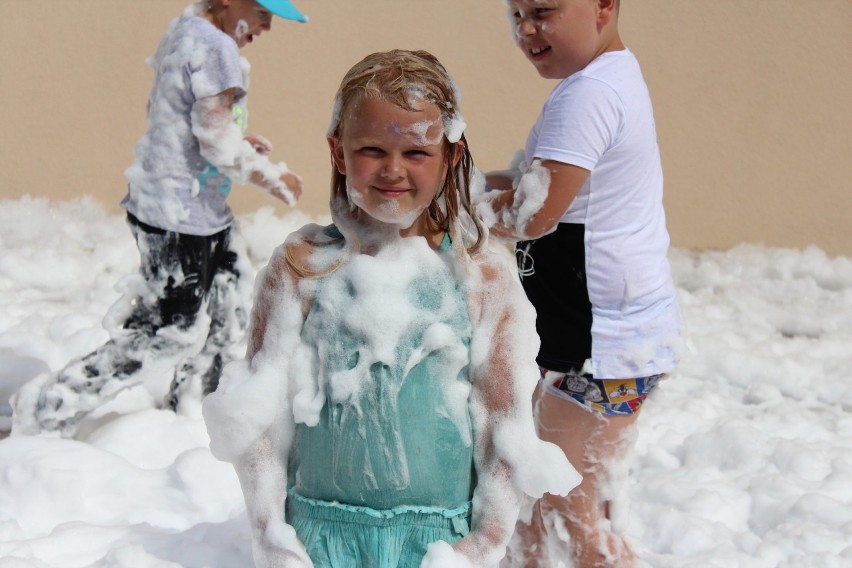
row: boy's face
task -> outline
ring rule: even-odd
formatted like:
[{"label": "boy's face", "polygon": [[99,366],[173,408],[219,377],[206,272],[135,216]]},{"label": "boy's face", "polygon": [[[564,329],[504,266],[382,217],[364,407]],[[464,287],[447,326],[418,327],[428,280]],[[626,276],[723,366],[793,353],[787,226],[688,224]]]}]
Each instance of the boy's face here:
[{"label": "boy's face", "polygon": [[508,0],[508,15],[512,28],[514,41],[543,78],[562,79],[584,68],[596,57],[607,50],[601,30],[607,20],[601,18],[601,5],[608,3],[597,0]]},{"label": "boy's face", "polygon": [[221,0],[224,7],[221,20],[223,31],[234,39],[240,48],[250,43],[263,32],[271,29],[272,13],[259,4],[254,0]]}]

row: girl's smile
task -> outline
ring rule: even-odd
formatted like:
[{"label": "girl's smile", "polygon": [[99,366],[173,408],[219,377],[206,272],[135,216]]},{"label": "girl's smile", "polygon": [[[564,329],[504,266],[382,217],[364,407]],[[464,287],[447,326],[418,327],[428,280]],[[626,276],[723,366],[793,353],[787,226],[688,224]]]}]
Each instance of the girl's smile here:
[{"label": "girl's smile", "polygon": [[349,196],[352,202],[372,217],[385,223],[399,225],[403,236],[419,235],[426,236],[425,211],[436,197],[447,172],[446,144],[441,114],[435,105],[422,101],[412,100],[413,111],[409,111],[383,99],[365,98],[354,105],[342,123],[346,125],[338,137],[328,137],[333,160],[338,170],[346,176]]}]

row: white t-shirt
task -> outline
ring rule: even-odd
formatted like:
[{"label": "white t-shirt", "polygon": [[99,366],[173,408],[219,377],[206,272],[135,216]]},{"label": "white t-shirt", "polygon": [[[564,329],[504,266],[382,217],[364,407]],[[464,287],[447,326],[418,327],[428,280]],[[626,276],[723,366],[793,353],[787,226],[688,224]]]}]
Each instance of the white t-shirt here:
[{"label": "white t-shirt", "polygon": [[155,79],[148,103],[148,130],[134,148],[135,162],[125,173],[129,182],[128,193],[121,205],[144,223],[169,231],[202,236],[212,235],[228,227],[233,221],[233,215],[226,201],[231,182],[200,155],[198,139],[192,133],[192,107],[197,100],[215,95],[233,88],[238,93],[234,105],[236,121],[244,129],[245,101],[248,79],[248,62],[241,57],[236,42],[190,9],[171,23],[155,54],[148,62],[155,71]]},{"label": "white t-shirt", "polygon": [[675,290],[667,257],[669,242],[662,200],[663,178],[651,100],[637,60],[629,50],[604,53],[581,71],[561,81],[549,96],[527,140],[526,149],[527,161],[538,158],[575,165],[590,171],[590,176],[560,222],[584,225],[585,264],[588,291],[592,312],[592,335],[591,372],[598,378],[621,378],[652,375],[672,370],[676,364],[680,332]]}]

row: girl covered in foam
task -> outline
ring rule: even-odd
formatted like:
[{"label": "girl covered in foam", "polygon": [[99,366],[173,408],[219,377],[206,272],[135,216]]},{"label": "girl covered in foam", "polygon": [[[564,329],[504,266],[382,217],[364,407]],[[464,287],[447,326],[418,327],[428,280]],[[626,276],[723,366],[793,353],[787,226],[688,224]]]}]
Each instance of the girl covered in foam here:
[{"label": "girl covered in foam", "polygon": [[260,567],[451,567],[496,566],[504,555],[525,495],[567,494],[580,480],[559,449],[536,438],[530,397],[537,382],[535,315],[522,290],[507,253],[487,248],[487,233],[472,212],[469,189],[474,165],[464,137],[458,90],[442,65],[429,53],[397,50],[368,56],[346,74],[338,91],[328,137],[333,167],[331,199],[333,226],[306,225],[278,248],[259,278],[246,360],[229,365],[218,390],[205,400],[204,412],[215,456],[234,464],[243,488],[254,540],[255,564]]}]

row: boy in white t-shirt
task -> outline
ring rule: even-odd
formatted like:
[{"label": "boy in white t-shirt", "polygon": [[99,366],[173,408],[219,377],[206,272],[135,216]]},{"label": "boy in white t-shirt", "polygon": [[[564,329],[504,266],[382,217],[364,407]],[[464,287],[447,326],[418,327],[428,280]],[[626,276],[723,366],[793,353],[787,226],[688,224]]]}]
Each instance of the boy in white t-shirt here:
[{"label": "boy in white t-shirt", "polygon": [[[541,438],[558,444],[585,480],[566,498],[548,495],[535,504],[530,522],[518,524],[519,543],[508,565],[555,566],[558,559],[572,558],[576,567],[635,567],[636,558],[621,533],[618,498],[625,487],[626,460],[635,441],[635,422],[642,403],[661,378],[676,367],[680,328],[675,291],[667,258],[669,241],[662,201],[663,180],[651,100],[636,58],[622,43],[617,29],[618,0],[509,0],[508,5],[515,41],[542,77],[561,80],[547,100],[527,140],[524,157],[516,169],[487,175],[487,192],[479,198],[478,210],[492,226],[491,233],[516,242],[516,254],[524,287],[537,312],[537,329],[542,342],[537,360],[543,376],[536,395]],[[562,541],[558,527],[565,524],[571,542]]]},{"label": "boy in white t-shirt", "polygon": [[273,15],[301,22],[308,21],[288,0],[202,0],[187,7],[170,25],[149,63],[156,74],[147,105],[148,130],[134,147],[135,162],[127,169],[128,192],[122,203],[142,260],[138,280],[110,311],[105,321],[112,338],[103,346],[52,374],[36,378],[16,393],[13,429],[20,434],[54,430],[72,436],[83,418],[123,390],[143,382],[143,370],[174,377],[164,404],[173,408],[200,397],[216,388],[223,365],[236,355],[230,352],[244,339],[250,293],[244,248],[232,227],[234,220],[227,198],[233,181],[256,185],[274,197],[292,205],[301,193],[301,179],[282,163],[270,162],[271,143],[261,136],[245,134],[249,63],[240,55],[240,49],[271,29]]}]

